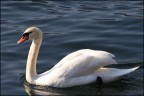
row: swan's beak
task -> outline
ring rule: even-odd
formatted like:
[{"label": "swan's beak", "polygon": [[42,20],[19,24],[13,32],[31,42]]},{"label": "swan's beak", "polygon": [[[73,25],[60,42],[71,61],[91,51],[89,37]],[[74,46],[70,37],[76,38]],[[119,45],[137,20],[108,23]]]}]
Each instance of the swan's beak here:
[{"label": "swan's beak", "polygon": [[29,38],[26,36],[27,35],[23,36],[22,37],[17,43],[19,44],[27,40]]}]

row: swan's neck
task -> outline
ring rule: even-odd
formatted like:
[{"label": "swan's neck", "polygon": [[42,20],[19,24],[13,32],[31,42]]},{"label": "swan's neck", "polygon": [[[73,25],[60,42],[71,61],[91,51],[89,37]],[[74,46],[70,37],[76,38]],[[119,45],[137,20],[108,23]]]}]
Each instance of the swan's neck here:
[{"label": "swan's neck", "polygon": [[42,41],[42,35],[39,35],[41,36],[37,39],[33,39],[32,42],[32,44],[31,44],[28,56],[26,68],[26,80],[30,83],[34,83],[35,78],[36,80],[37,74],[36,67],[37,59],[39,51],[40,46]]}]

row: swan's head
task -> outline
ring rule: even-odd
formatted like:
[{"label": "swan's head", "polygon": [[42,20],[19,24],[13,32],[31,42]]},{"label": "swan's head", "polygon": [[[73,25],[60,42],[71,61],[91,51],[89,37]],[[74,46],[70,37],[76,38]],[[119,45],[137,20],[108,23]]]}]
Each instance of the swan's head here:
[{"label": "swan's head", "polygon": [[26,30],[22,35],[22,37],[17,43],[19,44],[27,40],[29,40],[38,39],[42,34],[41,30],[39,28],[35,27],[31,27],[27,29]]}]

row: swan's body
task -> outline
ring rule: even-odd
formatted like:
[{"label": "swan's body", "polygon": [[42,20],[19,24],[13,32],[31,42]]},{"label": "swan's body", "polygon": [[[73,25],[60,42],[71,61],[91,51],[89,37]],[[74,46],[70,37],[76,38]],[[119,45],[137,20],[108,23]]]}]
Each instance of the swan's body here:
[{"label": "swan's body", "polygon": [[65,57],[59,62],[51,69],[43,73],[39,74],[37,74],[36,69],[37,55],[38,57],[39,50],[42,40],[42,34],[41,30],[35,27],[30,27],[24,32],[23,37],[17,42],[20,43],[21,43],[28,39],[32,40],[32,42],[29,53],[27,61],[26,72],[26,79],[29,83],[37,85],[45,85],[55,87],[59,87],[61,88],[74,86],[78,85],[82,85],[95,82],[97,77],[101,77],[104,83],[110,82],[115,80],[119,77],[131,72],[138,68],[138,67],[133,68],[129,69],[124,69],[108,68],[104,68],[104,66],[111,64],[117,64],[117,62],[113,59],[114,55],[105,51],[98,51],[94,50],[86,49],[79,50],[70,54]]}]

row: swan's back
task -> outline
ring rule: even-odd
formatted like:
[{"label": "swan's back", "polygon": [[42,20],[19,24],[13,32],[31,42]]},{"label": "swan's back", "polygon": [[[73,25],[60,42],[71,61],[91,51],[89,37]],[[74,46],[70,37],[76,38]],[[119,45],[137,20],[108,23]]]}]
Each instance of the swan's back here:
[{"label": "swan's back", "polygon": [[112,54],[108,52],[104,51],[95,50],[87,49],[84,49],[80,50],[73,52],[70,54],[66,56],[57,64],[56,65],[54,68],[57,67],[59,67],[68,61],[70,61],[74,59],[76,59],[76,58],[81,56],[82,57],[84,56],[91,57],[89,56],[94,57],[94,59],[95,59],[97,63],[99,63],[100,66],[103,66],[111,64],[117,64],[117,62],[112,58],[116,57]]}]

